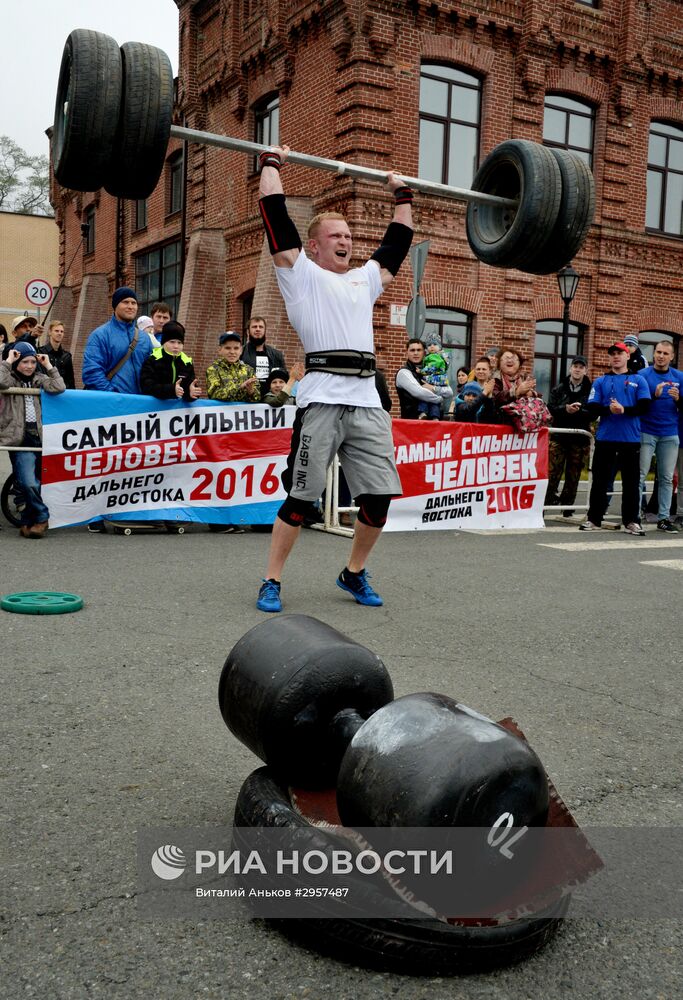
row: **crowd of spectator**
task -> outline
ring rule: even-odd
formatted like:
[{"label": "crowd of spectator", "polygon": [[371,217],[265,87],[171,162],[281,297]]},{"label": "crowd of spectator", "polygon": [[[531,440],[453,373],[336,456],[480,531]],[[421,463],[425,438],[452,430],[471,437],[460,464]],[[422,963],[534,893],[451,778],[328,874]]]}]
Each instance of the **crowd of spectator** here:
[{"label": "crowd of spectator", "polygon": [[[633,334],[607,348],[609,373],[590,382],[585,356],[572,357],[569,372],[551,390],[548,401],[548,421],[551,425],[548,483],[545,505],[561,507],[564,518],[572,518],[580,479],[588,464],[592,432],[596,441],[592,467],[593,477],[587,517],[578,527],[583,530],[598,530],[608,508],[617,472],[622,478],[622,524],[628,534],[643,536],[646,499],[646,480],[654,455],[656,459],[655,497],[657,530],[673,534],[683,523],[682,487],[683,465],[683,413],[681,409],[682,373],[673,367],[674,349],[669,340],[655,344],[653,364],[649,366]],[[440,349],[415,338],[407,341],[405,361],[395,377],[401,417],[408,419],[434,419],[517,426],[509,405],[525,397],[539,398],[535,376],[525,368],[525,357],[514,347],[492,348],[476,361],[471,372],[461,366],[456,373],[457,392],[452,401],[440,395],[433,377],[432,352]],[[677,497],[673,489],[675,475],[678,479]]]},{"label": "crowd of spectator", "polygon": [[[607,348],[610,372],[590,382],[585,356],[572,357],[568,373],[551,389],[547,404],[552,421],[546,506],[559,506],[565,518],[571,518],[581,477],[588,464],[592,432],[596,439],[588,517],[579,528],[594,531],[604,519],[617,471],[622,477],[622,519],[626,532],[641,535],[645,485],[653,455],[656,459],[655,493],[657,529],[673,533],[683,522],[683,507],[679,507],[683,466],[681,398],[682,373],[673,367],[673,345],[665,340],[655,346],[653,364],[649,366],[633,334]],[[193,402],[204,394],[191,357],[185,353],[185,330],[164,301],[152,304],[150,315],[137,317],[138,298],[133,288],[122,287],[113,292],[111,317],[89,335],[83,355],[82,376],[84,388]],[[394,378],[400,414],[403,419],[459,421],[478,424],[515,424],[507,404],[526,397],[539,397],[536,381],[516,347],[492,347],[470,367],[459,367],[452,384],[448,377],[449,362],[437,335],[423,341],[414,337],[407,342],[405,360]],[[275,407],[296,404],[296,387],[305,370],[298,362],[288,368],[283,353],[268,341],[265,317],[251,316],[244,341],[239,331],[226,331],[217,337],[217,357],[205,372],[206,396],[225,402],[266,403]],[[32,316],[16,316],[9,333],[0,325],[0,386],[35,386],[54,392],[75,388],[73,358],[64,347],[65,324],[54,319],[45,330]],[[0,408],[0,444],[17,446],[40,433],[40,403],[36,396]],[[48,513],[35,504],[37,463],[12,452],[15,477],[32,501],[24,506],[27,522],[22,528],[23,537],[43,537]],[[384,408],[390,412],[393,403],[382,372],[376,372],[376,382]],[[23,425],[16,417],[20,408],[25,418]],[[97,521],[90,530],[104,530]],[[678,497],[673,490],[678,477]]]}]

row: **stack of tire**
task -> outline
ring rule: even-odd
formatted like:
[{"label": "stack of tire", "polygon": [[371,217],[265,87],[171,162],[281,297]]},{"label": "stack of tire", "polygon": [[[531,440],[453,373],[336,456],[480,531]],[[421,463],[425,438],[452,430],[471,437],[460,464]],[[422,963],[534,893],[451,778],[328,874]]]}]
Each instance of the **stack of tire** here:
[{"label": "stack of tire", "polygon": [[[488,827],[502,814],[513,814],[519,826],[575,825],[536,756],[510,720],[499,725],[443,695],[423,692],[393,700],[393,685],[379,656],[323,623],[304,615],[285,615],[256,626],[242,637],[227,657],[219,684],[219,703],[226,726],[267,765],[248,776],[237,798],[234,828],[290,828],[320,848],[320,829],[342,824],[346,827]],[[414,917],[364,919],[355,908],[349,918],[334,916],[273,921],[287,934],[324,953],[370,967],[416,975],[451,975],[485,971],[524,960],[545,946],[557,932],[569,905],[570,895],[558,892],[549,904],[531,917],[498,920],[429,917],[417,906]]]}]

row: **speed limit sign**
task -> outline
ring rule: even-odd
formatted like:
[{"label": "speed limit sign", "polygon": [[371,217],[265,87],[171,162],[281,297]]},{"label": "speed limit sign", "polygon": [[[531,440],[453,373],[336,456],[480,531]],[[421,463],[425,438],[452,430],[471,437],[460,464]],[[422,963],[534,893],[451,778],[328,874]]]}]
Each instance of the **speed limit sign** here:
[{"label": "speed limit sign", "polygon": [[28,302],[36,306],[41,307],[47,306],[51,301],[53,297],[53,289],[50,282],[41,278],[33,278],[25,285],[25,294]]}]

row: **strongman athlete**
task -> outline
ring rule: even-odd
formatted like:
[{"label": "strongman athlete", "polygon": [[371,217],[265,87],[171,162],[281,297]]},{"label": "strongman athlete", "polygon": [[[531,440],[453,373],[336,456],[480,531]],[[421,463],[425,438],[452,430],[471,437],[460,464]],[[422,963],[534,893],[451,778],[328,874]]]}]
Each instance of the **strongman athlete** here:
[{"label": "strongman athlete", "polygon": [[308,228],[308,255],[303,251],[300,236],[288,215],[279,171],[287,157],[287,145],[261,154],[260,209],[281,292],[289,318],[306,351],[306,373],[297,390],[297,409],[291,449],[282,483],[289,494],[279,511],[273,529],[266,576],[258,594],[257,607],[266,612],[281,612],[280,582],[282,570],[307,515],[325,488],[326,471],[336,452],[359,510],[350,558],[335,582],[362,605],[379,606],[384,602],[369,584],[364,565],[384,526],[391,498],[402,493],[395,465],[390,416],[383,410],[375,386],[375,362],[372,317],[374,303],[397,274],[412,241],[412,191],[390,171],[386,182],[396,201],[395,210],[380,247],[362,267],[351,269],[352,237],[344,217],[334,212],[315,216]]}]

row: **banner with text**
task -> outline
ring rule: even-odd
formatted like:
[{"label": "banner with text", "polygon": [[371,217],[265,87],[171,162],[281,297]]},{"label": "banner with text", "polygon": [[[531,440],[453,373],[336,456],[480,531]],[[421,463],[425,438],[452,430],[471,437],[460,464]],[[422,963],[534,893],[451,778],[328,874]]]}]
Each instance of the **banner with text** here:
[{"label": "banner with text", "polygon": [[392,501],[385,530],[390,531],[454,529],[541,528],[548,473],[548,429],[521,435],[508,426],[397,420],[393,424],[396,463],[403,489],[403,496]]},{"label": "banner with text", "polygon": [[[101,518],[138,522],[158,520],[220,524],[271,524],[285,496],[280,477],[289,451],[295,408],[199,401],[189,404],[121,394],[70,390],[57,396],[42,393],[43,423],[42,491],[53,527],[77,525]],[[395,420],[393,426],[396,460],[404,495],[392,501],[386,531],[543,527],[542,511],[547,483],[547,429],[523,435],[503,426]]]},{"label": "banner with text", "polygon": [[139,522],[159,520],[192,521],[217,524],[271,524],[286,495],[280,480],[289,450],[295,407],[197,401],[190,404],[122,394],[71,390],[57,396],[42,393],[43,425],[42,494],[50,512],[51,527],[83,524],[97,518]]}]

